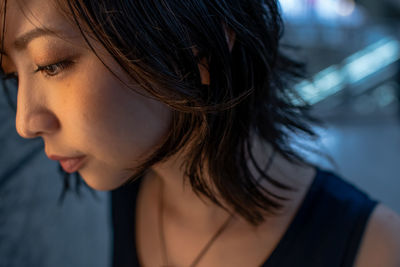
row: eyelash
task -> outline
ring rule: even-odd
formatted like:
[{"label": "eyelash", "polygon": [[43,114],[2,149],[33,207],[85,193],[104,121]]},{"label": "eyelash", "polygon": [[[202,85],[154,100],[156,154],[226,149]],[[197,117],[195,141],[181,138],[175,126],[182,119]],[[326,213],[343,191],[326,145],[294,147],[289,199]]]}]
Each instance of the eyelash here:
[{"label": "eyelash", "polygon": [[[57,75],[62,71],[66,69],[71,66],[74,62],[69,60],[64,60],[59,62],[43,66],[38,65],[36,71],[35,69],[34,73],[41,72],[47,77],[52,77]],[[3,78],[2,78],[4,81],[9,80],[14,80],[12,79],[18,80],[18,76],[16,72],[12,73],[10,73],[4,74]],[[60,70],[56,73],[50,74],[48,71],[52,68],[59,68]]]},{"label": "eyelash", "polygon": [[[37,68],[34,72],[36,73],[39,72],[45,73],[43,74],[47,77],[52,77],[57,75],[62,71],[66,69],[72,65],[73,63],[72,61],[68,60],[64,60],[59,62],[43,66],[39,66],[39,64]],[[49,72],[51,68],[59,68],[60,70],[56,73],[50,74]]]}]

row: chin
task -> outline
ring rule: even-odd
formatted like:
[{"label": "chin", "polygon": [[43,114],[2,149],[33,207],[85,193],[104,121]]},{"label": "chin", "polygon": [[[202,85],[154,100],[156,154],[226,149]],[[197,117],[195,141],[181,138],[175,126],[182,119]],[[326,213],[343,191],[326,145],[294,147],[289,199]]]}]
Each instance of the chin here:
[{"label": "chin", "polygon": [[84,171],[80,172],[79,173],[88,186],[95,190],[100,191],[110,191],[116,189],[124,184],[129,178],[129,176],[127,177],[122,178],[114,176],[102,175],[91,174],[87,173]]}]

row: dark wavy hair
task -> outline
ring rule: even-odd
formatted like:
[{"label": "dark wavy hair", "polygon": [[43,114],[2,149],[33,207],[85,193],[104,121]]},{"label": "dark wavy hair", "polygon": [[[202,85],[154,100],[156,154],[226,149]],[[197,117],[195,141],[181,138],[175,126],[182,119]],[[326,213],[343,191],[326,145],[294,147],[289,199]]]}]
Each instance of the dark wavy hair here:
[{"label": "dark wavy hair", "polygon": [[[65,0],[53,0],[63,13],[78,27],[90,48],[101,59],[93,44],[93,39],[101,44],[135,83],[148,92],[150,96],[170,106],[174,110],[169,134],[161,146],[140,164],[131,180],[143,175],[151,166],[185,149],[185,162],[183,167],[193,189],[197,194],[205,196],[218,205],[223,206],[217,195],[247,221],[256,225],[265,220],[265,214],[274,214],[283,206],[282,202],[286,199],[259,185],[260,179],[267,180],[272,186],[285,190],[294,189],[267,175],[265,166],[259,166],[255,159],[252,140],[256,136],[272,146],[273,150],[292,162],[307,163],[292,147],[290,136],[294,133],[315,136],[309,125],[314,121],[307,112],[309,107],[299,99],[292,86],[303,74],[303,65],[284,55],[280,42],[283,32],[283,25],[277,0]],[[202,65],[209,70],[210,84],[203,84],[198,65],[201,61],[207,63]],[[229,50],[226,35],[227,30],[235,34],[233,49]],[[254,177],[249,168],[249,160],[256,168],[260,177]],[[211,182],[205,179],[205,172],[210,176]]]}]

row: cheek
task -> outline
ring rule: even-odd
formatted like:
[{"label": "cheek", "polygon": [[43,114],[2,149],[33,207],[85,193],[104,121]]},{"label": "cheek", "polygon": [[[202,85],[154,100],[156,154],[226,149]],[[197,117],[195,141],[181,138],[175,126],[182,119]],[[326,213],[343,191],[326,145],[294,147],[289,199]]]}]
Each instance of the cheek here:
[{"label": "cheek", "polygon": [[167,106],[159,102],[145,97],[127,89],[110,74],[103,73],[103,75],[96,75],[96,79],[84,79],[70,87],[75,91],[73,100],[74,112],[75,116],[70,116],[69,124],[69,128],[74,130],[74,135],[80,142],[82,147],[83,153],[88,153],[110,165],[127,165],[135,161],[140,159],[153,151],[156,146],[161,142],[168,131],[171,117],[171,111]]}]

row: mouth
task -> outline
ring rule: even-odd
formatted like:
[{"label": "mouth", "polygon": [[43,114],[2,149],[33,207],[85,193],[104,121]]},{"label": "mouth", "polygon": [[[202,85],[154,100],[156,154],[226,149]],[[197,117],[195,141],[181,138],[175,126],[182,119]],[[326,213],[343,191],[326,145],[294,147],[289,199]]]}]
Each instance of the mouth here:
[{"label": "mouth", "polygon": [[52,155],[48,157],[52,160],[60,161],[59,162],[64,171],[68,173],[73,173],[79,170],[83,165],[85,161],[83,160],[87,157],[83,156],[77,157],[64,157]]}]

